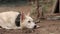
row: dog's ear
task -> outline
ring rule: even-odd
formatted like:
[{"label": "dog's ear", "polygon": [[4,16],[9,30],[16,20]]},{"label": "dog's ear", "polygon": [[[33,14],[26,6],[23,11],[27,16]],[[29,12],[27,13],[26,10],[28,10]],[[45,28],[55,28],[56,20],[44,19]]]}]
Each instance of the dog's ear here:
[{"label": "dog's ear", "polygon": [[30,16],[30,13],[28,13],[27,16]]},{"label": "dog's ear", "polygon": [[22,11],[20,18],[20,19],[22,23],[25,18],[25,15]]}]

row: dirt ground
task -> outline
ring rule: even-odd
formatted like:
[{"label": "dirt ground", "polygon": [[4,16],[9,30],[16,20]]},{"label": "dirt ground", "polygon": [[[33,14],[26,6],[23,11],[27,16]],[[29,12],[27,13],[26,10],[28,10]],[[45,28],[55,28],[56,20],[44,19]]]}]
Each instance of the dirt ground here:
[{"label": "dirt ground", "polygon": [[[60,34],[60,20],[55,20],[55,21],[54,20],[53,21],[52,20],[43,20],[40,23],[37,23],[40,26],[40,28],[34,29],[34,31],[33,32],[29,30],[29,31],[28,30],[19,30],[19,29],[18,30],[6,30],[6,29],[0,29],[0,34]],[[15,10],[19,10],[19,7],[16,8],[15,6],[10,8],[10,7],[5,7],[4,5],[3,7],[0,7],[0,10],[2,12],[4,11],[4,12],[9,10],[14,10],[15,11]],[[25,8],[27,8],[25,7]],[[4,7],[4,8],[3,7]],[[15,7],[15,8],[14,8]]]},{"label": "dirt ground", "polygon": [[25,30],[26,31],[22,30],[24,31],[20,30],[12,30],[0,29],[0,34],[60,34],[60,20],[53,21],[49,20],[44,20],[39,23],[37,24],[41,27],[33,30],[35,31],[33,31],[33,32]]}]

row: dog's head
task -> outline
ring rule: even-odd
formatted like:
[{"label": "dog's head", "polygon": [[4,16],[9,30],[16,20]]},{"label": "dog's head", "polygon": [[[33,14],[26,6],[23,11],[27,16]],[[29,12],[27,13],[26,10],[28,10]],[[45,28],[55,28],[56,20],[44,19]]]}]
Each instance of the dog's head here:
[{"label": "dog's head", "polygon": [[31,17],[29,15],[31,14],[24,15],[26,14],[22,13],[20,19],[21,17],[21,28],[28,28],[33,29],[31,28],[36,28],[36,25]]}]

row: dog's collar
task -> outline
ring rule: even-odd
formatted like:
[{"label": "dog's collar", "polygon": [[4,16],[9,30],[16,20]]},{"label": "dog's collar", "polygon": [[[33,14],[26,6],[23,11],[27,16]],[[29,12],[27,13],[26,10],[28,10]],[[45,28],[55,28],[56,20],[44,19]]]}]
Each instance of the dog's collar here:
[{"label": "dog's collar", "polygon": [[17,27],[20,27],[20,15],[22,14],[18,14],[17,19],[16,17],[15,23]]}]

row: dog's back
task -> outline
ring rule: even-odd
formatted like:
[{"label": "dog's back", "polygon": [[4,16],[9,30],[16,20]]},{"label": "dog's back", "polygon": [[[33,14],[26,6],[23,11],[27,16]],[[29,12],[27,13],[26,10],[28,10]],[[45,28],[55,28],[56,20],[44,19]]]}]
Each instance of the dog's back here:
[{"label": "dog's back", "polygon": [[7,29],[15,27],[16,29],[15,20],[19,13],[19,12],[8,11],[10,12],[4,12],[0,13],[0,26],[4,27],[5,28],[9,28]]}]

